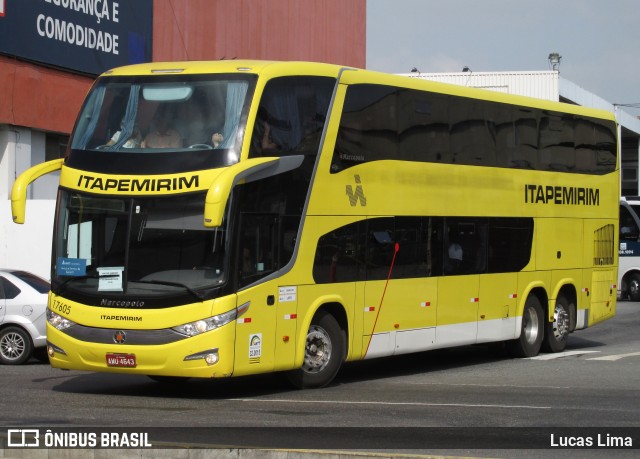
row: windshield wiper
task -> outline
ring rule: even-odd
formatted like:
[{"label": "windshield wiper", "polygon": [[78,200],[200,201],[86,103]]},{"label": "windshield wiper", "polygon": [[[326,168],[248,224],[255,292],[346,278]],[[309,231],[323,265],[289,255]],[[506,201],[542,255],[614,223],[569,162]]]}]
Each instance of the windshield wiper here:
[{"label": "windshield wiper", "polygon": [[176,282],[156,280],[137,280],[135,281],[129,281],[132,282],[142,283],[149,284],[153,284],[171,286],[183,288],[193,296],[200,301],[204,301],[204,298],[196,291],[190,287],[188,285]]},{"label": "windshield wiper", "polygon": [[[60,284],[55,286],[56,291],[55,292],[57,293],[71,281],[88,279],[99,278],[98,273],[93,273],[95,274],[91,274],[79,276],[73,276],[69,277],[61,282]],[[52,291],[54,291],[53,287],[54,285],[52,282]]]}]

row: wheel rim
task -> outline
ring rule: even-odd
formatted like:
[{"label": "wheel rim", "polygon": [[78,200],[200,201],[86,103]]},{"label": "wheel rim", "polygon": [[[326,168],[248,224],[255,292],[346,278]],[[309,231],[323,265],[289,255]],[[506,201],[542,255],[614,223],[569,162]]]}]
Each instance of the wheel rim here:
[{"label": "wheel rim", "polygon": [[330,361],[332,352],[332,346],[329,334],[322,328],[316,325],[312,325],[309,330],[307,337],[304,363],[303,370],[308,373],[317,373],[323,370]]},{"label": "wheel rim", "polygon": [[539,330],[539,320],[538,316],[533,308],[527,308],[523,320],[523,328],[526,341],[530,344],[534,344],[538,338]]},{"label": "wheel rim", "polygon": [[562,340],[568,335],[569,327],[569,315],[566,310],[562,305],[556,305],[554,312],[553,333],[556,340]]},{"label": "wheel rim", "polygon": [[5,359],[10,360],[17,360],[22,356],[25,351],[25,342],[23,338],[19,333],[11,332],[4,335],[0,341],[0,352]]}]

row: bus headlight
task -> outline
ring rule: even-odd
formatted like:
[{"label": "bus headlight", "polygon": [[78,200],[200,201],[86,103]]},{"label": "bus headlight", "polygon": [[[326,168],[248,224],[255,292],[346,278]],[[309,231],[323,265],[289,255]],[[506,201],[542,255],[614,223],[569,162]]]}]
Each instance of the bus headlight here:
[{"label": "bus headlight", "polygon": [[58,330],[64,330],[76,325],[76,323],[58,314],[47,308],[46,313],[48,323]]},{"label": "bus headlight", "polygon": [[189,336],[194,336],[216,329],[225,325],[238,318],[247,311],[250,303],[246,303],[237,308],[222,314],[177,326],[172,328],[174,331]]}]

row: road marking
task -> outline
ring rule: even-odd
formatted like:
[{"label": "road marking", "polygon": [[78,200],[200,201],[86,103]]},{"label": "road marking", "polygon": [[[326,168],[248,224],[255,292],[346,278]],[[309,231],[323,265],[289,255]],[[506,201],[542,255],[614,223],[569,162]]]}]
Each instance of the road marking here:
[{"label": "road marking", "polygon": [[526,358],[532,360],[551,360],[558,359],[569,356],[583,355],[591,353],[596,353],[601,351],[581,351],[578,350],[574,351],[568,351],[557,353],[539,355],[534,357]]},{"label": "road marking", "polygon": [[474,387],[501,388],[535,389],[574,389],[574,386],[561,386],[539,385],[524,385],[502,384],[489,384],[467,383],[434,382],[413,382],[401,381],[394,384],[412,385],[451,386]]},{"label": "road marking", "polygon": [[287,404],[295,403],[305,404],[327,404],[350,405],[372,405],[395,406],[408,406],[431,407],[474,407],[485,408],[528,409],[538,409],[545,410],[553,408],[549,406],[513,405],[476,404],[452,403],[435,403],[413,402],[389,402],[367,401],[350,401],[328,400],[303,400],[281,399],[271,399],[231,398],[233,399],[226,399],[230,401],[251,402],[288,403]]},{"label": "road marking", "polygon": [[615,361],[628,357],[640,356],[640,352],[635,352],[633,353],[621,354],[605,356],[586,359],[588,360],[609,361]]}]

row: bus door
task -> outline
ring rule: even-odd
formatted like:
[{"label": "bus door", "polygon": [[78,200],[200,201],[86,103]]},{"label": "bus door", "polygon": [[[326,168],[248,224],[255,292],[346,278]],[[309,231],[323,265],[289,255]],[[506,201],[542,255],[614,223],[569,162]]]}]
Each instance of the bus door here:
[{"label": "bus door", "polygon": [[241,213],[239,223],[239,241],[236,266],[239,286],[237,297],[237,307],[250,303],[247,312],[237,320],[236,327],[235,362],[234,375],[240,375],[273,371],[276,346],[275,340],[279,309],[285,310],[295,309],[296,302],[281,296],[281,292],[277,283],[268,281],[258,282],[274,272],[278,229],[278,217],[272,214],[252,213]]}]

